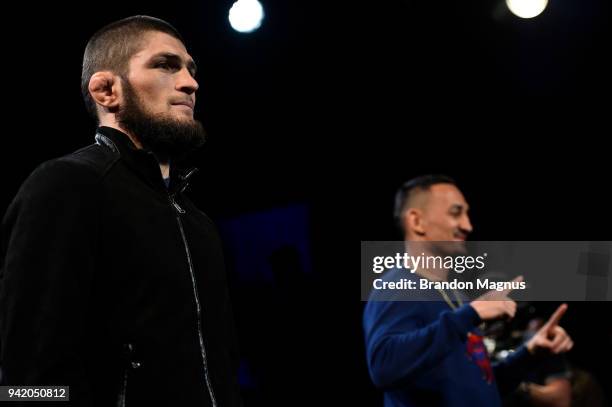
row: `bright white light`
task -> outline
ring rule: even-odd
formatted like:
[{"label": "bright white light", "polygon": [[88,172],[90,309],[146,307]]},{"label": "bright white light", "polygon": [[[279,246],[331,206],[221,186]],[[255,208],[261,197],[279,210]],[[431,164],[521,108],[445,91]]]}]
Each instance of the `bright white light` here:
[{"label": "bright white light", "polygon": [[547,5],[548,0],[506,0],[507,7],[509,8],[512,13],[519,17],[527,19],[535,17],[543,12]]},{"label": "bright white light", "polygon": [[263,6],[256,0],[237,0],[232,6],[229,11],[229,20],[232,28],[239,32],[246,33],[254,31],[260,27],[264,16]]}]

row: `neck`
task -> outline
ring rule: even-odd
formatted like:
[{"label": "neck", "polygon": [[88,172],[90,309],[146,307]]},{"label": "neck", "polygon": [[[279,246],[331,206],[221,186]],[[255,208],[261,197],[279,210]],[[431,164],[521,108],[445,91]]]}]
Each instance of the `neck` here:
[{"label": "neck", "polygon": [[106,115],[99,118],[99,125],[113,128],[127,135],[137,149],[142,149],[143,147],[137,137],[126,129],[121,126],[114,116],[115,115],[110,116]]},{"label": "neck", "polygon": [[170,167],[169,163],[160,163],[160,168],[162,175],[163,178],[168,178],[169,176]]},{"label": "neck", "polygon": [[[142,143],[138,139],[136,136],[124,128],[115,120],[104,119],[100,119],[99,125],[113,128],[127,135],[128,137],[137,149],[143,149]],[[159,163],[160,168],[161,172],[163,178],[168,178],[169,176],[170,167],[169,163]]]},{"label": "neck", "polygon": [[[431,281],[446,281],[448,278],[449,269],[445,268],[433,268],[419,267],[414,273]],[[425,259],[428,256],[436,256],[429,248],[428,242],[424,241],[407,241],[405,243],[405,249],[407,253],[411,253],[415,256],[421,256]]]},{"label": "neck", "polygon": [[415,273],[429,280],[434,281],[446,281],[448,278],[448,269],[418,269]]}]

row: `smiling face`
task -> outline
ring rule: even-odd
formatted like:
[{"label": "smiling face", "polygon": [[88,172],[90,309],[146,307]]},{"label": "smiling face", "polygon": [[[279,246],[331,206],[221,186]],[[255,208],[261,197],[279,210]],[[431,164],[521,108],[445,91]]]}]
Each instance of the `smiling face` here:
[{"label": "smiling face", "polygon": [[405,227],[408,240],[423,241],[465,241],[472,228],[468,214],[469,207],[462,193],[455,185],[447,183],[433,184],[425,190],[416,191],[411,199],[404,216]]},{"label": "smiling face", "polygon": [[423,207],[423,226],[427,240],[438,241],[465,241],[472,228],[468,214],[469,207],[461,191],[455,186],[451,184],[437,184],[431,186],[427,199],[428,204]]}]

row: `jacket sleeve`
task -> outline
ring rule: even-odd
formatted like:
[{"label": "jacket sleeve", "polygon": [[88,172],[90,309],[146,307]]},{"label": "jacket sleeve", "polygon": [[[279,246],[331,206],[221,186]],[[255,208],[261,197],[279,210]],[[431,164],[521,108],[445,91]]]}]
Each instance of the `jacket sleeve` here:
[{"label": "jacket sleeve", "polygon": [[5,385],[57,385],[70,386],[70,399],[74,405],[86,406],[91,404],[91,395],[83,358],[87,345],[84,341],[84,322],[88,318],[89,298],[96,245],[99,191],[93,171],[81,164],[56,159],[37,168],[24,183],[7,211],[2,224],[2,241],[0,263],[0,361]]},{"label": "jacket sleeve", "polygon": [[385,389],[397,388],[407,381],[413,380],[437,365],[454,349],[465,340],[467,333],[481,322],[475,310],[468,304],[455,310],[442,312],[437,320],[426,325],[421,322],[421,314],[428,303],[403,301],[368,302],[364,314],[364,321],[367,362],[371,378],[377,387]]}]

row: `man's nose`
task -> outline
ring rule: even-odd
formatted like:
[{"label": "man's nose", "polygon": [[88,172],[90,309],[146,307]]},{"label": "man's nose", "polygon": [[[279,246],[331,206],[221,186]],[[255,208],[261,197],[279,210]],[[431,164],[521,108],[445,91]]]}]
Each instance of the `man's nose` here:
[{"label": "man's nose", "polygon": [[188,69],[184,68],[178,73],[178,77],[176,85],[177,89],[190,95],[199,89],[199,85],[195,78],[191,74]]},{"label": "man's nose", "polygon": [[469,216],[466,213],[461,219],[460,225],[459,226],[461,230],[467,233],[471,233],[473,229]]}]

